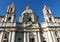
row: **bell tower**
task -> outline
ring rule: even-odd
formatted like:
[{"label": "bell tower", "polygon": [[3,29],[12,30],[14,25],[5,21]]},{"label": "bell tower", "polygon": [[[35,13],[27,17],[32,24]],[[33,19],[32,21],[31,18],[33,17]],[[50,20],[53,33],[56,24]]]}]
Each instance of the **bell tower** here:
[{"label": "bell tower", "polygon": [[9,5],[6,13],[5,22],[13,22],[15,19],[15,14],[16,8],[14,4],[12,3],[13,4]]},{"label": "bell tower", "polygon": [[45,20],[45,22],[54,22],[54,18],[50,9],[51,8],[49,8],[45,5],[44,4],[43,12]]}]

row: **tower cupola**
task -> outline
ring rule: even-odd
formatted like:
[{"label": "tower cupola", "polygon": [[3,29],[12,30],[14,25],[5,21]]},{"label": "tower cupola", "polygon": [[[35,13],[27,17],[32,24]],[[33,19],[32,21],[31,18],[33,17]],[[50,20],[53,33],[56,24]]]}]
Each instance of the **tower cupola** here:
[{"label": "tower cupola", "polygon": [[54,18],[52,14],[51,9],[45,5],[44,6],[43,11],[44,17],[46,22],[54,22]]},{"label": "tower cupola", "polygon": [[38,18],[35,13],[31,10],[29,6],[27,6],[25,11],[23,12],[22,13],[22,14],[19,19],[20,19],[20,22],[37,22],[38,20]]},{"label": "tower cupola", "polygon": [[13,22],[15,19],[16,8],[13,2],[10,6],[9,4],[6,14],[5,19],[6,22],[10,21],[8,22]]}]

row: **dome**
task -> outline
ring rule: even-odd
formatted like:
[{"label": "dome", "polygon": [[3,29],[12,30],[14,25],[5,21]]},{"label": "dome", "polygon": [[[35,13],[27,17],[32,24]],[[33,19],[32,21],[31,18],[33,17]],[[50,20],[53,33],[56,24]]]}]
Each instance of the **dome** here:
[{"label": "dome", "polygon": [[21,21],[20,19],[20,22],[30,23],[28,22],[37,22],[38,20],[38,16],[31,10],[29,6],[27,6],[25,11],[24,11],[20,17]]},{"label": "dome", "polygon": [[25,11],[23,11],[22,15],[26,13],[35,13],[29,8],[31,7],[27,6]]}]

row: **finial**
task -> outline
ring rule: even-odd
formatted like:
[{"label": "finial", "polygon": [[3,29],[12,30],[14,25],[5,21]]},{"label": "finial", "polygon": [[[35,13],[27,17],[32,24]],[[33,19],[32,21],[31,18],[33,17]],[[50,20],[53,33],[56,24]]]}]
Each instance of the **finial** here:
[{"label": "finial", "polygon": [[45,4],[44,7],[47,7]]},{"label": "finial", "polygon": [[27,10],[30,9],[30,6],[27,6],[26,8]]},{"label": "finial", "polygon": [[14,0],[12,0],[12,5],[14,5]]},{"label": "finial", "polygon": [[14,2],[12,2],[12,5],[14,5]]}]

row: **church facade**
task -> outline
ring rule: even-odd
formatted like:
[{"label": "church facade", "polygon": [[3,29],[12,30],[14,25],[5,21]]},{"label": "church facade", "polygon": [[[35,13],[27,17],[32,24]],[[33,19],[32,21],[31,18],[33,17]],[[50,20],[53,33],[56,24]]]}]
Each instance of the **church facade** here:
[{"label": "church facade", "polygon": [[16,8],[14,4],[10,5],[9,5],[5,16],[0,16],[0,42],[60,42],[60,17],[55,17],[53,16],[51,11],[50,8],[45,5],[44,6],[43,11],[45,22],[41,23],[38,22],[38,16],[31,10],[29,6],[27,6],[25,11],[23,12],[22,13],[20,17],[19,18],[19,22],[17,22],[15,21],[16,13]]}]

